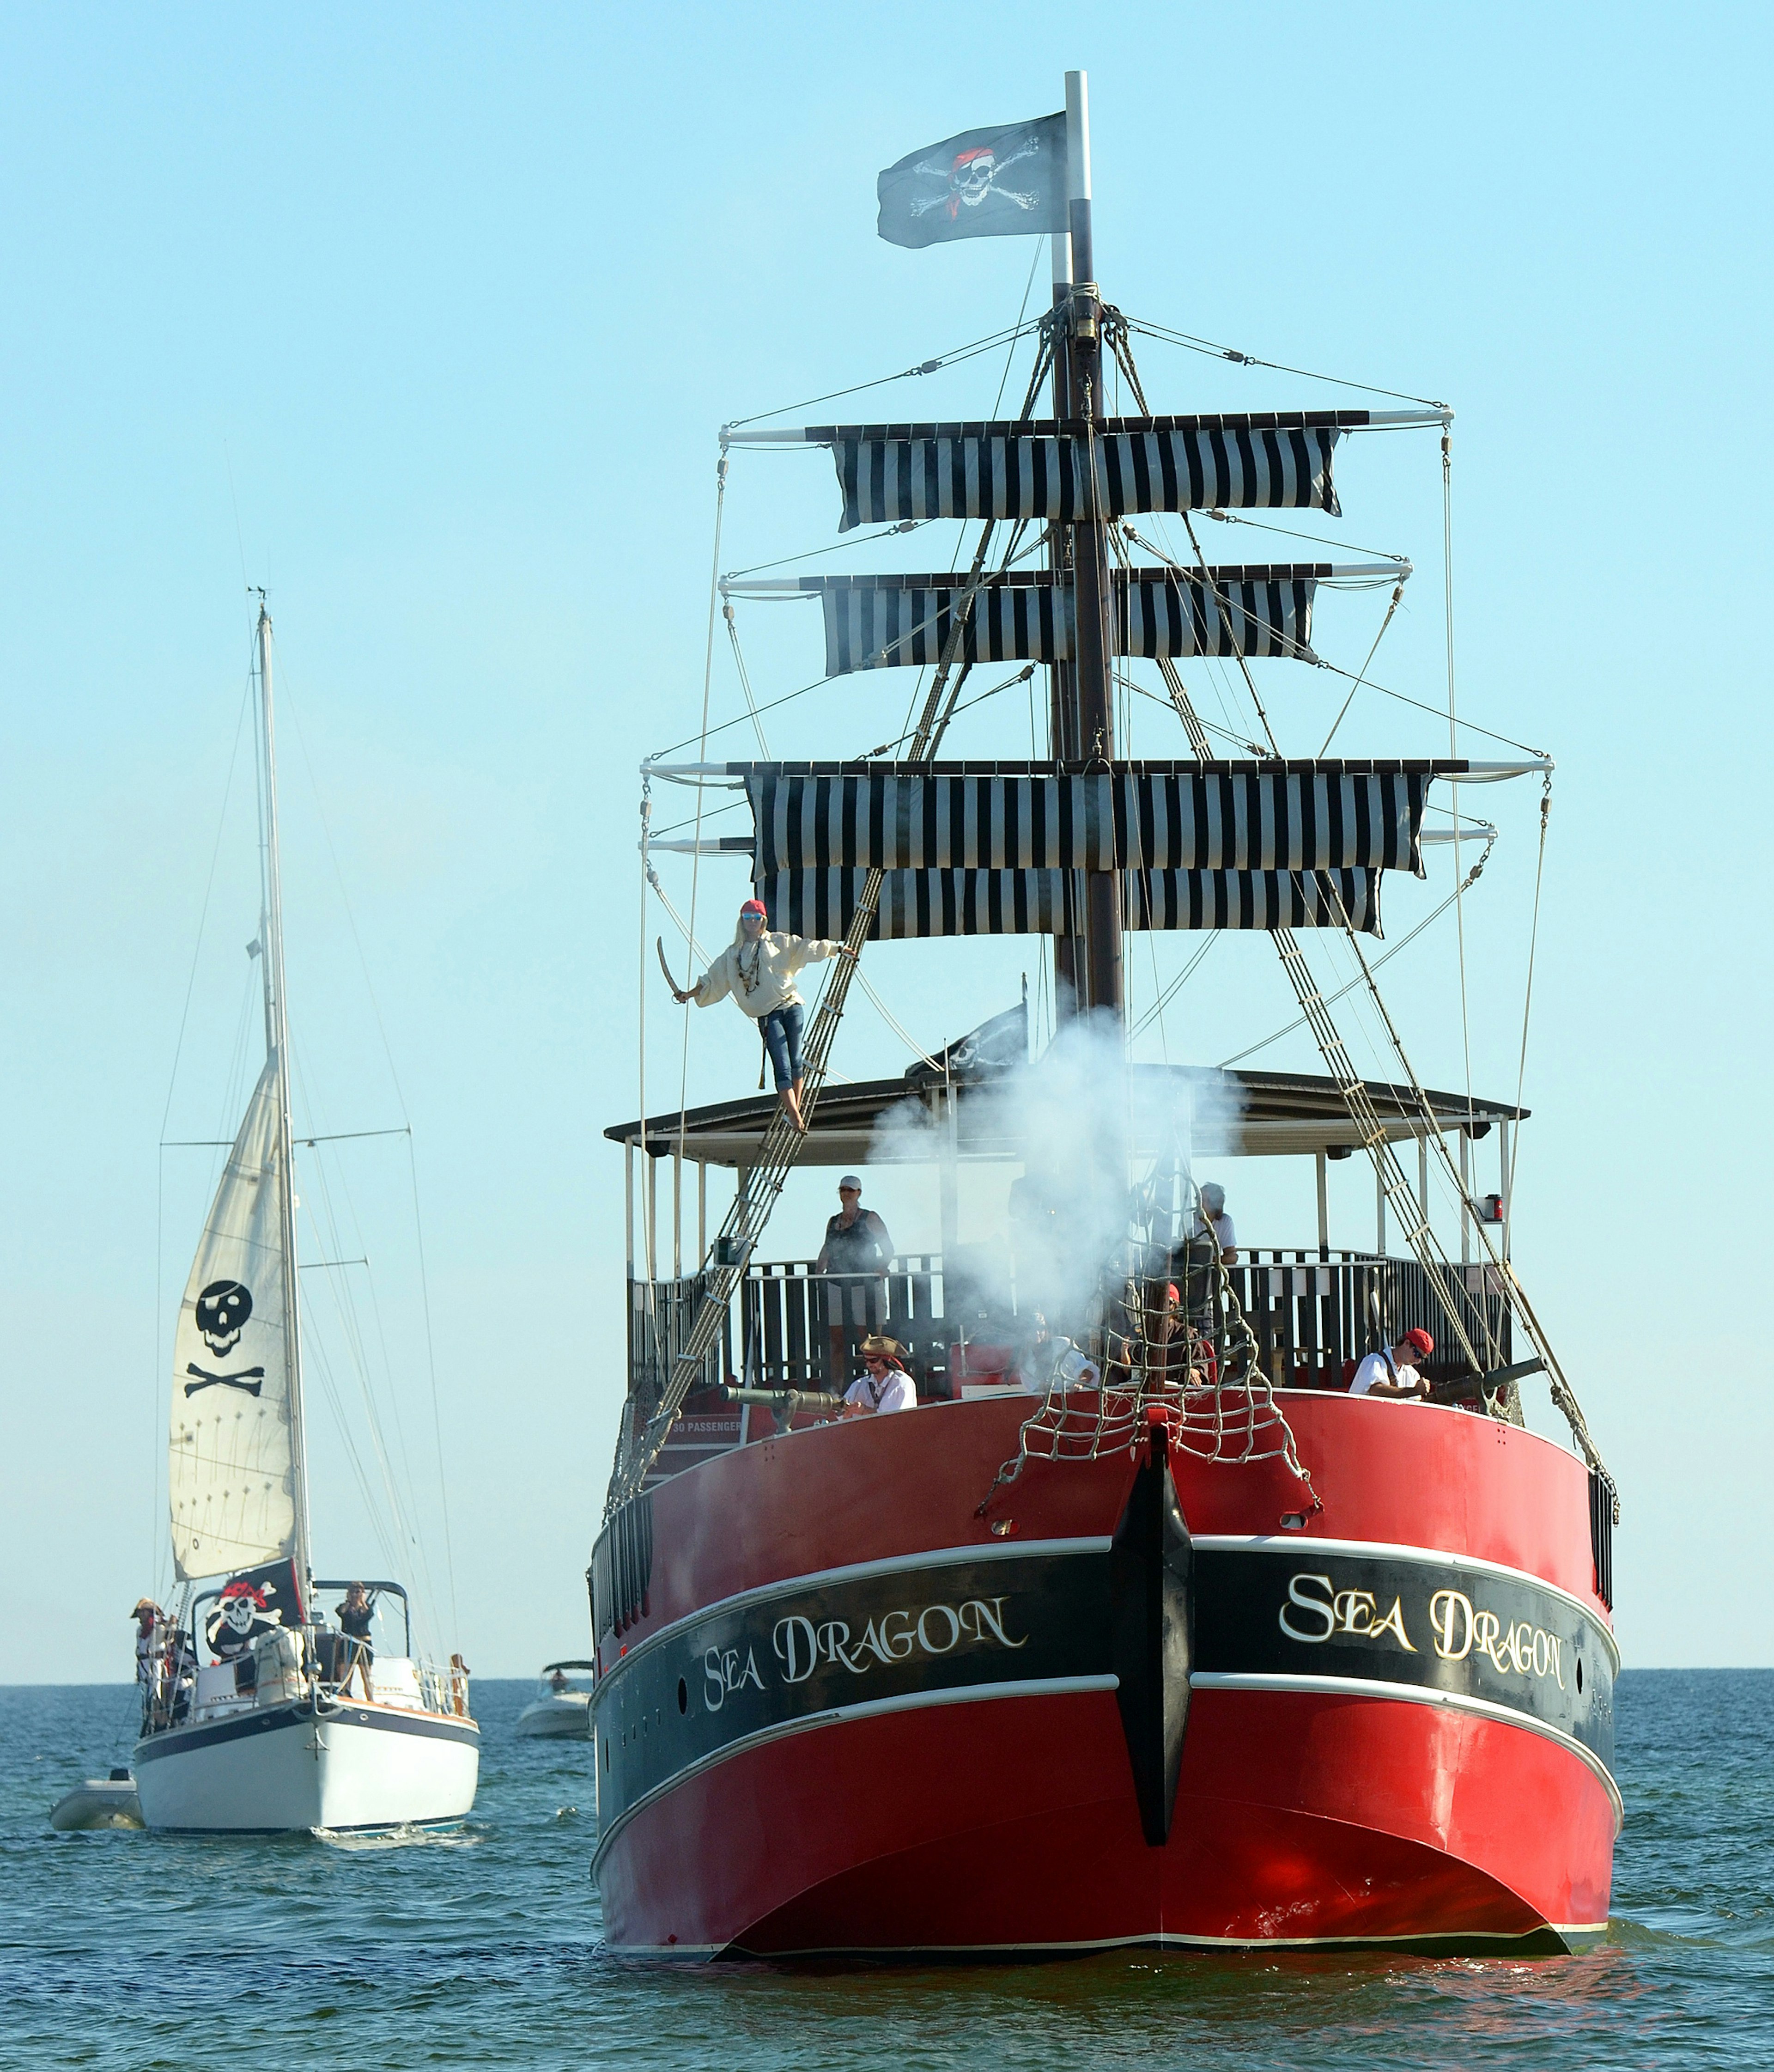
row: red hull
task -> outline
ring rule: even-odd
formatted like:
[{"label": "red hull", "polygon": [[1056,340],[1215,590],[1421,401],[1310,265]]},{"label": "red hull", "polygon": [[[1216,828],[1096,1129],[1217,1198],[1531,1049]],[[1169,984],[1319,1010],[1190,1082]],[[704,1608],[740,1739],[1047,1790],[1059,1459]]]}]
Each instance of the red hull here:
[{"label": "red hull", "polygon": [[[1460,1626],[1446,1608],[1452,1574],[1471,1605],[1538,1579],[1568,1627],[1605,1636],[1607,1609],[1595,1595],[1583,1468],[1534,1436],[1458,1412],[1290,1395],[1286,1407],[1326,1506],[1301,1532],[1277,1534],[1300,1487],[1278,1463],[1234,1466],[1174,1457],[1175,1490],[1195,1545],[1201,1651],[1241,1644],[1212,1601],[1234,1556],[1257,1560],[1256,1645],[1284,1649],[1282,1667],[1195,1671],[1166,1837],[1155,1846],[1135,1794],[1127,1720],[1112,1675],[911,1692],[769,1724],[692,1760],[655,1759],[671,1730],[692,1731],[702,1688],[643,1715],[622,1693],[641,1689],[640,1657],[675,1674],[673,1649],[719,1601],[877,1564],[914,1585],[922,1556],[971,1549],[1012,1571],[1019,1551],[1075,1546],[1103,1562],[1139,1466],[1131,1457],[1032,1466],[982,1519],[976,1511],[1029,1404],[975,1403],[795,1436],[716,1459],[655,1491],[644,1612],[600,1642],[600,1891],[614,1945],[685,1954],[1060,1951],[1126,1942],[1284,1945],[1338,1941],[1563,1944],[1605,1926],[1619,1802],[1593,1732],[1554,1720],[1543,1704],[1599,1704],[1612,1657],[1589,1642],[1590,1696],[1579,1701],[1548,1611],[1536,1680],[1528,1616],[1516,1624],[1516,1662],[1493,1635],[1484,1692],[1453,1688]],[[1442,1625],[1431,1627],[1407,1588],[1393,1631],[1372,1627],[1386,1601],[1357,1615],[1350,1645],[1374,1638],[1373,1675],[1318,1675],[1335,1651],[1311,1648],[1315,1575],[1336,1583],[1348,1561],[1384,1559],[1438,1584]],[[1283,1573],[1299,1586],[1275,1636],[1267,1590]],[[716,1707],[753,1700],[749,1686],[729,1699],[709,1670]],[[989,1599],[1008,1622],[1020,1601],[1014,1590]]]}]

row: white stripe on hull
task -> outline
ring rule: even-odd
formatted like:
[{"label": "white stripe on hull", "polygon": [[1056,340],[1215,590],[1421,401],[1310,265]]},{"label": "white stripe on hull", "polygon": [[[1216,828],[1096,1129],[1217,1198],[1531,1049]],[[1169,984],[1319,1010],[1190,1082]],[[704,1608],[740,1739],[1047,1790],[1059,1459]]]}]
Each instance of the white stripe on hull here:
[{"label": "white stripe on hull", "polygon": [[373,1828],[443,1823],[463,1819],[473,1806],[478,1781],[478,1741],[409,1730],[389,1723],[385,1708],[357,1708],[318,1719],[306,1708],[230,1738],[216,1739],[212,1726],[172,1731],[137,1745],[135,1768],[143,1819],[150,1829],[240,1832]]}]

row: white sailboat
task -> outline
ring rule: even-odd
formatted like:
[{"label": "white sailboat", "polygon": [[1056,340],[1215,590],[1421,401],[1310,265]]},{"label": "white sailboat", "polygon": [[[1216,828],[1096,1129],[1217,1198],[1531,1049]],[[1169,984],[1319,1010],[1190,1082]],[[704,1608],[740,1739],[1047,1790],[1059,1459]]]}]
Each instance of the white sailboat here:
[{"label": "white sailboat", "polygon": [[[370,1581],[362,1638],[327,1626],[317,1593],[347,1587],[314,1578],[310,1548],[277,807],[269,619],[261,603],[257,627],[265,871],[261,956],[267,1059],[228,1158],[181,1304],[174,1346],[169,1470],[171,1546],[181,1597],[149,1687],[133,1766],[143,1819],[150,1829],[260,1833],[317,1829],[360,1831],[452,1823],[472,1808],[478,1779],[479,1737],[459,1656],[441,1668],[414,1655],[406,1590],[396,1581]],[[388,1631],[393,1605],[401,1612],[397,1639]]]}]

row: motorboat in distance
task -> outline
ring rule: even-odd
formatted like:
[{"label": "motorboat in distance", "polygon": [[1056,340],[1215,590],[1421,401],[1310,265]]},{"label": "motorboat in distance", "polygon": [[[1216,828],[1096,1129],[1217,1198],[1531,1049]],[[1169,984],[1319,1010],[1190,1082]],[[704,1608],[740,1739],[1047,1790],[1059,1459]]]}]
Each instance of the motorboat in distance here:
[{"label": "motorboat in distance", "polygon": [[532,1737],[569,1737],[583,1740],[588,1737],[589,1708],[594,1678],[594,1664],[589,1661],[569,1660],[548,1663],[539,1675],[535,1696],[520,1713],[516,1727],[518,1735]]}]

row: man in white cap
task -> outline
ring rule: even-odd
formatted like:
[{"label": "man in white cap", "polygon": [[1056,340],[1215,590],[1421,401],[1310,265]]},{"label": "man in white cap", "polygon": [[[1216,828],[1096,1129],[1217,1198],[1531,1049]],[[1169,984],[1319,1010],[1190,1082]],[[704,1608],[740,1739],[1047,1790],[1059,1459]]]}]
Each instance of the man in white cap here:
[{"label": "man in white cap", "polygon": [[885,1319],[869,1315],[871,1293],[883,1310],[884,1275],[894,1252],[891,1239],[881,1217],[860,1206],[861,1183],[859,1176],[847,1172],[838,1181],[840,1211],[829,1219],[814,1272],[825,1276],[830,1365],[828,1383],[841,1393],[848,1369],[848,1349],[853,1332],[877,1329]]},{"label": "man in white cap", "polygon": [[1209,1182],[1200,1188],[1200,1207],[1193,1215],[1187,1235],[1191,1242],[1204,1239],[1210,1231],[1218,1248],[1222,1261],[1229,1267],[1238,1264],[1237,1241],[1234,1222],[1226,1212],[1224,1190],[1219,1184]]}]

